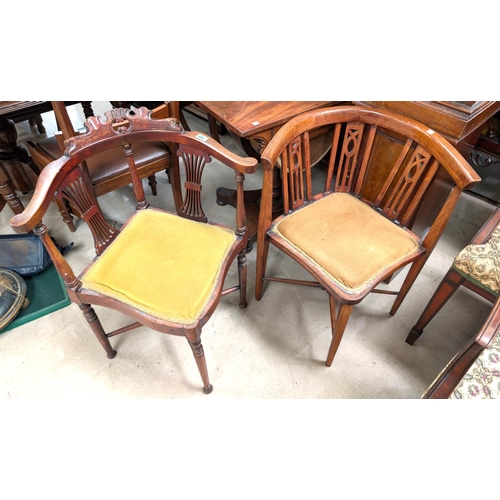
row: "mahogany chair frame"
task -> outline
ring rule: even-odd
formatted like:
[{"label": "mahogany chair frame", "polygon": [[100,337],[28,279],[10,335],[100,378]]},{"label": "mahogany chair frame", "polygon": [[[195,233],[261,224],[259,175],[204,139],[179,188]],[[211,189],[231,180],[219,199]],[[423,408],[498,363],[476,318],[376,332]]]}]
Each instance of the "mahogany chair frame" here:
[{"label": "mahogany chair frame", "polygon": [[[246,219],[243,196],[243,183],[245,175],[256,171],[257,160],[235,155],[209,137],[197,132],[184,131],[176,119],[153,119],[150,112],[144,107],[137,110],[123,109],[114,109],[105,113],[105,118],[91,117],[85,123],[86,133],[67,140],[67,147],[62,157],[49,164],[40,175],[34,195],[25,210],[11,219],[10,224],[15,232],[24,233],[32,231],[40,237],[64,283],[70,299],[79,306],[94,333],[110,358],[116,355],[109,338],[143,325],[161,332],[186,337],[192,349],[203,383],[203,391],[208,394],[212,389],[208,375],[204,353],[200,338],[202,327],[215,311],[221,296],[236,291],[240,294],[240,307],[246,307],[247,262],[245,249],[247,244]],[[204,224],[209,223],[201,205],[201,177],[213,157],[234,171],[238,196],[234,231],[236,239],[226,257],[216,281],[215,289],[205,305],[199,318],[191,324],[181,324],[159,318],[105,294],[88,289],[82,284],[81,277],[86,271],[77,276],[51,240],[42,219],[53,198],[64,199],[72,206],[78,207],[81,217],[88,225],[93,236],[96,256],[86,269],[94,265],[106,249],[110,248],[117,237],[127,227],[127,222],[120,228],[111,225],[104,218],[87,172],[83,165],[90,156],[112,148],[122,148],[128,163],[138,212],[150,209],[134,159],[134,145],[140,142],[163,141],[171,145],[173,156],[172,187],[179,201],[177,216]],[[106,334],[92,306],[97,305],[120,311],[134,320],[132,324]],[[224,289],[224,281],[230,265],[237,257],[239,285]],[[181,162],[185,170],[184,194],[182,194],[179,171]],[[168,241],[161,241],[157,244],[168,245]]]},{"label": "mahogany chair frame", "polygon": [[[463,190],[475,184],[481,179],[453,146],[440,135],[414,120],[387,111],[358,106],[340,106],[305,113],[293,119],[280,129],[262,153],[263,186],[257,241],[256,300],[260,300],[264,292],[264,282],[273,281],[324,288],[329,296],[332,332],[332,338],[326,362],[330,366],[336,353],[353,307],[373,292],[397,295],[389,314],[395,314],[436,245]],[[414,233],[422,251],[399,267],[411,265],[399,291],[375,289],[380,282],[389,280],[398,268],[388,268],[383,276],[357,291],[347,291],[272,231],[272,227],[295,211],[306,208],[319,200],[339,192],[348,193],[364,202],[395,224]],[[322,128],[334,130],[325,185],[320,193],[313,193],[309,141],[311,135]],[[266,269],[270,243],[287,254],[302,266],[315,278],[312,282],[266,275]],[[272,208],[273,196],[273,171],[276,167],[281,170],[282,184],[283,215],[273,222]],[[375,145],[384,137],[399,146],[396,153]],[[435,186],[446,187],[440,200],[434,195]]]},{"label": "mahogany chair frame", "polygon": [[[157,195],[157,183],[155,174],[164,170],[170,178],[171,157],[166,147],[165,153],[141,165],[138,171],[140,178],[147,178],[153,195]],[[61,157],[65,147],[65,142],[77,135],[70,118],[64,101],[53,101],[51,102],[60,131],[55,137],[61,151]],[[131,183],[130,175],[125,163],[121,169],[102,181],[96,182],[91,179],[96,196],[101,196]],[[42,170],[56,158],[49,154],[38,144],[33,141],[27,141],[27,147],[30,155],[37,167]],[[80,218],[80,214],[63,200],[56,200],[59,210],[64,221],[72,232],[76,231],[73,214]],[[151,112],[154,118],[165,118],[170,117],[179,118],[179,107],[178,102],[166,102]],[[86,118],[91,117],[86,114]]]},{"label": "mahogany chair frame", "polygon": [[465,346],[448,364],[437,377],[422,396],[422,399],[448,399],[474,363],[481,355],[495,340],[500,330],[500,300],[496,299],[493,307],[486,321],[476,336],[468,342]]}]

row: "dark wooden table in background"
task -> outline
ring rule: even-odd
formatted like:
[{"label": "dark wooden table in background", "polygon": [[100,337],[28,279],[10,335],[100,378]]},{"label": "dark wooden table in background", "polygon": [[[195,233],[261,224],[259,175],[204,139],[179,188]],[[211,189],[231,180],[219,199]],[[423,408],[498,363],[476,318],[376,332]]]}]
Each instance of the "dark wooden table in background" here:
[{"label": "dark wooden table in background", "polygon": [[[195,101],[195,104],[207,113],[211,134],[216,140],[218,136],[217,122],[221,123],[228,131],[244,154],[260,159],[259,153],[264,149],[275,134],[285,123],[301,113],[320,108],[333,106],[343,103],[343,101]],[[245,191],[245,200],[249,241],[252,243],[256,234],[259,210],[258,206],[261,189]],[[220,187],[217,191],[217,204],[235,206],[235,190]],[[274,183],[278,186],[281,181],[277,170]]]}]

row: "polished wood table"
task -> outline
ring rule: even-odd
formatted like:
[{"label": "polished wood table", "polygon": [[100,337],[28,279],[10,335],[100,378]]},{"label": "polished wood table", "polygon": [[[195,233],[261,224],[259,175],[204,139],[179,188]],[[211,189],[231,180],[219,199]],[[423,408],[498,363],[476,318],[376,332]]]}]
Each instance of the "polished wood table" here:
[{"label": "polished wood table", "polygon": [[[319,108],[334,106],[344,103],[344,101],[195,101],[196,105],[207,113],[211,136],[218,140],[217,122],[223,125],[228,131],[244,154],[260,159],[260,154],[275,134],[284,124],[299,114]],[[259,202],[261,193],[260,189],[245,192],[245,201],[247,216],[247,225],[250,244],[254,243],[258,222]],[[235,206],[235,190],[220,187],[217,191],[217,204]],[[281,181],[279,171],[275,169],[276,173],[274,181],[276,186],[280,186]],[[279,202],[276,202],[274,211],[277,216],[280,212]]]}]

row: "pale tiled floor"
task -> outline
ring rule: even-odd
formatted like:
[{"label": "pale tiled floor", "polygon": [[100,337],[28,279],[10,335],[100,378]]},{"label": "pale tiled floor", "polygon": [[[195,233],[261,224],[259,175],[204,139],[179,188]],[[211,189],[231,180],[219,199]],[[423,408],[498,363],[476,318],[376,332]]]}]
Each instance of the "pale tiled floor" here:
[{"label": "pale tiled floor", "polygon": [[[236,294],[222,298],[219,308],[205,328],[202,338],[214,391],[208,397],[201,392],[201,382],[190,348],[185,340],[142,328],[111,339],[119,354],[109,361],[77,307],[72,305],[26,325],[0,335],[0,398],[30,399],[35,398],[80,399],[154,398],[165,399],[209,398],[310,399],[414,399],[419,397],[451,357],[479,330],[491,307],[488,302],[462,289],[429,325],[413,347],[405,343],[405,339],[454,257],[469,241],[493,210],[492,205],[468,194],[463,194],[442,239],[395,317],[388,315],[393,298],[375,293],[355,308],[333,365],[328,369],[324,363],[330,339],[330,323],[327,295],[321,290],[270,283],[261,302],[254,300],[255,250],[249,254],[248,308],[239,310]],[[74,240],[75,246],[66,256],[78,272],[92,253],[86,227],[78,220],[76,233],[70,233],[53,205],[43,219],[51,233],[62,245]],[[234,209],[215,205],[215,187],[229,183],[233,176],[213,167],[213,177],[204,190],[209,212],[232,218]],[[129,187],[101,198],[106,214],[117,220],[126,217],[116,208],[121,201],[130,210],[132,203]],[[150,203],[168,207],[171,203],[166,175],[158,174],[159,197],[149,197]],[[277,253],[272,253],[269,266],[282,268],[284,272],[302,272],[294,263]],[[101,316],[105,329],[127,324],[127,319],[111,310]],[[6,207],[0,214],[0,233],[9,233],[10,210]],[[36,132],[24,123],[18,125],[20,143]],[[187,114],[192,127],[207,132],[206,123]],[[248,178],[247,187],[258,187],[261,178],[258,173]],[[55,128],[51,115],[43,115],[48,134]],[[77,106],[70,110],[77,126],[81,125],[81,114]],[[109,108],[108,103],[94,103],[94,110],[98,115]],[[229,136],[222,136],[223,143],[234,149]],[[30,198],[29,194],[20,196],[25,206]],[[402,274],[395,279],[395,285],[401,282]]]}]

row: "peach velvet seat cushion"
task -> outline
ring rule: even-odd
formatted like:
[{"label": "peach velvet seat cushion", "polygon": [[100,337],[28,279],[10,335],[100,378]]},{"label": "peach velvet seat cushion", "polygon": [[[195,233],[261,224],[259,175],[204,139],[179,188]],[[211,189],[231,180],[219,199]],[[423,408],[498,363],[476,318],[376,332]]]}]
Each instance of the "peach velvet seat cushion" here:
[{"label": "peach velvet seat cushion", "polygon": [[142,311],[165,320],[187,325],[197,321],[216,286],[216,281],[220,274],[222,264],[232,247],[236,239],[234,232],[229,229],[184,219],[173,214],[150,209],[134,213],[130,222],[106,251],[99,257],[95,263],[81,278],[84,287],[117,299]]},{"label": "peach velvet seat cushion", "polygon": [[387,271],[391,266],[405,262],[422,252],[419,243],[411,233],[399,227],[353,196],[346,193],[333,193],[299,209],[281,220],[272,228],[271,237],[273,232],[279,235],[342,288],[349,292],[362,289],[367,285],[384,277]]}]

